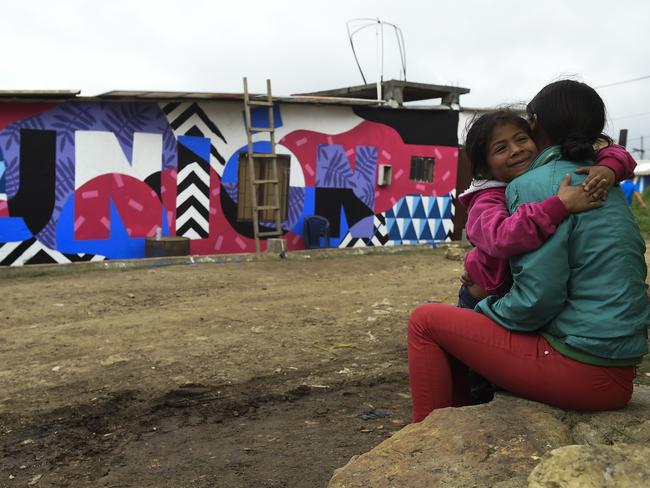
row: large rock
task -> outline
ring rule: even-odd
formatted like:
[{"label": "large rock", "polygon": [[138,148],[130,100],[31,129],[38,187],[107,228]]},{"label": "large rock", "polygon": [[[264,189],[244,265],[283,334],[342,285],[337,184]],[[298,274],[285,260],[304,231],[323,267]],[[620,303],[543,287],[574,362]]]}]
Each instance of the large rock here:
[{"label": "large rock", "polygon": [[567,446],[551,451],[530,474],[528,488],[542,488],[561,487],[574,488],[597,487],[637,488],[650,486],[650,447],[635,445],[618,444],[614,445],[575,445]]},{"label": "large rock", "polygon": [[[625,452],[646,446],[650,441],[650,387],[637,387],[631,403],[625,408],[614,412],[584,413],[556,409],[545,405],[505,395],[498,394],[492,403],[477,406],[441,409],[433,412],[421,423],[409,425],[367,453],[353,457],[347,465],[335,471],[328,488],[358,488],[481,487],[514,488],[527,486],[529,473],[534,487],[599,486],[587,484],[554,484],[553,478],[537,478],[550,475],[556,468],[540,468],[533,477],[531,472],[544,456],[544,464],[560,458],[557,454],[563,446],[578,444],[592,445],[600,449],[612,444],[618,447],[612,469],[634,470],[639,480],[650,475],[650,463],[641,464],[643,454],[629,459],[628,465],[622,460]],[[604,451],[598,451],[591,462],[585,461],[583,474],[592,469],[599,470],[602,465],[597,462]],[[614,483],[601,486],[620,486]]]}]

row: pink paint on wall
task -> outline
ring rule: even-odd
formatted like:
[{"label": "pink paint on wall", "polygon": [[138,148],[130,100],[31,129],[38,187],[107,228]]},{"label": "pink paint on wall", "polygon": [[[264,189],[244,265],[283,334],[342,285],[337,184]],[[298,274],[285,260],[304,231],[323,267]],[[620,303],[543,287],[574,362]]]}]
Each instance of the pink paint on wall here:
[{"label": "pink paint on wall", "polygon": [[110,206],[112,201],[131,237],[146,237],[150,235],[150,229],[156,226],[162,227],[162,204],[155,192],[144,182],[131,176],[119,174],[106,174],[92,179],[77,190],[74,206],[74,239],[82,240],[109,239],[111,226]]},{"label": "pink paint on wall", "polygon": [[[315,165],[320,144],[337,144],[343,146],[346,154],[354,153],[356,146],[373,146],[378,148],[378,162],[389,161],[393,168],[393,182],[386,186],[376,187],[374,207],[373,211],[377,214],[388,209],[399,199],[408,194],[418,194],[443,196],[454,190],[457,172],[457,147],[405,144],[395,129],[386,125],[374,122],[364,121],[349,131],[334,135],[305,130],[293,131],[281,139],[280,144],[288,148],[296,157],[303,170],[306,186],[315,186]],[[411,158],[416,156],[435,158],[434,181],[429,183],[417,182],[409,179]],[[354,171],[354,162],[348,157],[348,163]]]}]

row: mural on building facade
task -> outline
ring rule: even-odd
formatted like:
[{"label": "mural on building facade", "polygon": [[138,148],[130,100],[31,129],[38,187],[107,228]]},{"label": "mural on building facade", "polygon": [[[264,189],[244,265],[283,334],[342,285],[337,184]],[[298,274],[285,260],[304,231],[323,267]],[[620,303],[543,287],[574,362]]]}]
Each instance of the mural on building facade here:
[{"label": "mural on building facade", "polygon": [[[0,103],[0,265],[13,265],[144,257],[144,240],[161,228],[162,234],[189,237],[191,254],[208,254],[254,252],[251,222],[237,220],[239,154],[247,149],[241,103],[229,102],[176,102],[172,103],[75,101],[60,103]],[[424,111],[410,122],[404,119],[412,112],[285,104],[274,107],[278,141],[277,152],[291,156],[287,214],[282,224],[289,249],[304,249],[303,230],[305,216],[317,214],[327,217],[331,224],[331,245],[342,247],[389,245],[447,240],[451,236],[458,154],[455,139],[457,118],[451,113]],[[432,182],[412,181],[409,176],[412,157],[432,158],[435,162]],[[381,187],[377,184],[378,165],[392,165],[392,183]],[[254,127],[266,126],[266,111],[253,111]],[[255,137],[256,151],[265,152],[270,147],[261,134]],[[435,123],[454,136],[437,135]]]}]

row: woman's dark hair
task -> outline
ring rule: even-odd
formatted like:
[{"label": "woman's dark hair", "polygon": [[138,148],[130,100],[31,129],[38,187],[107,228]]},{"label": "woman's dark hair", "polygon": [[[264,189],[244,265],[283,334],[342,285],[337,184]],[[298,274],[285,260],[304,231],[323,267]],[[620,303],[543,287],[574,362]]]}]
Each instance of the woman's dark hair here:
[{"label": "woman's dark hair", "polygon": [[593,145],[599,138],[611,144],[611,138],[602,132],[605,124],[606,114],[604,102],[595,90],[586,84],[573,80],[561,80],[545,86],[528,104],[526,109],[530,121],[535,116],[538,124],[548,137],[552,145],[560,145],[563,158],[576,162],[597,159]]},{"label": "woman's dark hair", "polygon": [[527,121],[520,116],[515,111],[508,109],[501,109],[486,113],[474,119],[467,133],[465,143],[465,150],[469,159],[473,178],[478,179],[490,179],[490,170],[487,157],[489,144],[492,134],[494,128],[506,124],[512,124],[519,128],[532,138],[532,134],[530,126]]}]

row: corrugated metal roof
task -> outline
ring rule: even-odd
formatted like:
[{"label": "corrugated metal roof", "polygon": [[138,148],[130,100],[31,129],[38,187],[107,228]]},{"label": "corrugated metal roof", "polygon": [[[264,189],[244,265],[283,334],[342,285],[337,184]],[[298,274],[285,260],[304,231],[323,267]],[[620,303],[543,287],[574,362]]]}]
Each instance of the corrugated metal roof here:
[{"label": "corrugated metal roof", "polygon": [[[208,92],[163,91],[129,90],[115,90],[91,96],[80,95],[81,90],[0,90],[0,100],[16,99],[21,100],[65,100],[88,101],[99,100],[108,101],[145,100],[153,101],[216,100],[242,102],[244,98],[244,93]],[[280,103],[325,105],[364,106],[389,106],[385,100],[378,101],[373,99],[312,94],[297,94],[289,96],[274,96],[273,100]],[[399,109],[412,110],[450,110],[449,105],[441,104],[442,105],[410,106],[400,106]],[[250,94],[252,100],[266,100],[266,94]]]},{"label": "corrugated metal roof", "polygon": [[152,91],[130,90],[114,90],[97,95],[92,98],[113,99],[175,99],[230,99],[239,100],[243,99],[243,94],[231,93],[195,92],[165,91]]},{"label": "corrugated metal roof", "polygon": [[77,97],[81,91],[79,90],[0,90],[0,99],[69,99]]},{"label": "corrugated metal roof", "polygon": [[[471,89],[454,86],[429,84],[398,80],[386,80],[381,82],[383,97],[397,96],[399,103],[445,98],[449,96],[455,96],[456,98],[460,95],[469,93]],[[301,94],[307,96],[324,96],[341,97],[345,98],[350,97],[372,100],[377,98],[377,85],[373,83],[361,85]]]},{"label": "corrugated metal roof", "polygon": [[[93,98],[117,100],[133,99],[164,100],[178,99],[179,100],[230,100],[243,101],[244,97],[244,93],[202,92],[177,92],[155,91],[131,91],[119,90],[100,94]],[[295,95],[297,96],[282,97],[274,96],[273,100],[278,102],[287,103],[322,104],[355,105],[380,105],[384,103],[366,99],[319,96],[309,96]],[[266,94],[250,94],[251,99],[256,100],[266,100]]]}]

